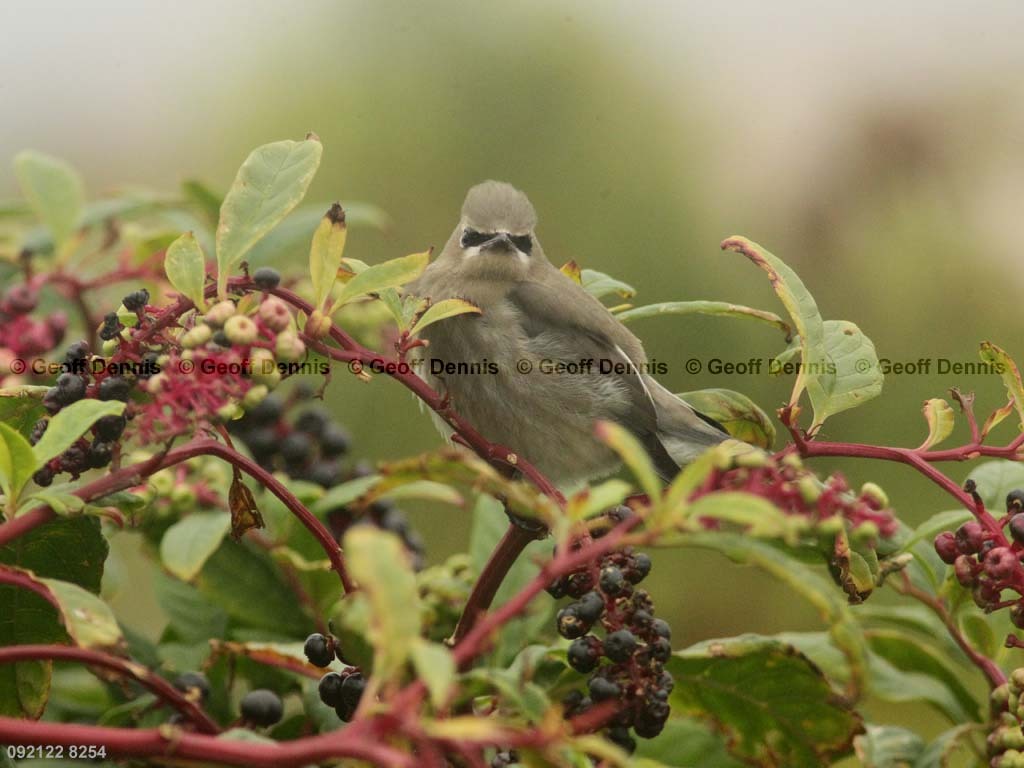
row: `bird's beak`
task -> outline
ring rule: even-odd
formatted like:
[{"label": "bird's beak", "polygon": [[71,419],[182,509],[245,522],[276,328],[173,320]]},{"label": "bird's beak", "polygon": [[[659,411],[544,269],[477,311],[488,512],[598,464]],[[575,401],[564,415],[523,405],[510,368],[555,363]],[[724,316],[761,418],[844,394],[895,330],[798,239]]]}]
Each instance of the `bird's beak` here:
[{"label": "bird's beak", "polygon": [[480,247],[481,250],[497,250],[512,251],[516,250],[512,242],[507,233],[500,233],[484,243]]}]

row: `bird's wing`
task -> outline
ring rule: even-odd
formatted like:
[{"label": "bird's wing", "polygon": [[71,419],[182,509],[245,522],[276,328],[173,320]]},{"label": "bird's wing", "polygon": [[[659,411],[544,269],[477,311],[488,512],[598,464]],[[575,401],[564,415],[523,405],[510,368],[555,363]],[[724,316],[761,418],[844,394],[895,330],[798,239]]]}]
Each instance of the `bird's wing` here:
[{"label": "bird's wing", "polygon": [[[607,309],[572,280],[559,273],[558,277],[565,279],[548,282],[528,281],[517,283],[506,297],[520,313],[520,323],[524,333],[531,339],[531,346],[544,351],[544,356],[571,361],[583,359],[608,360],[624,365],[625,372],[604,374],[611,378],[627,396],[625,408],[609,416],[631,431],[641,442],[664,477],[673,477],[679,469],[658,437],[658,418],[656,406],[641,368],[646,363],[642,348],[637,338],[616,320]],[[579,292],[573,298],[571,314],[566,292]]]}]

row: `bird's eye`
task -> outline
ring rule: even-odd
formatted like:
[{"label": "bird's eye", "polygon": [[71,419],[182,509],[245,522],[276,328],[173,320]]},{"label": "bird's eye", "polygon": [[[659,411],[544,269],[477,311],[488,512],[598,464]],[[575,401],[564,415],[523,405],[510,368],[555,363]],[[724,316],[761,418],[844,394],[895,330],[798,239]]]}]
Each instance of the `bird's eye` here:
[{"label": "bird's eye", "polygon": [[479,232],[467,227],[464,231],[461,240],[461,246],[464,248],[474,247],[479,246],[491,239],[494,235]]},{"label": "bird's eye", "polygon": [[510,239],[517,249],[523,253],[529,255],[531,252],[533,243],[532,238],[529,234],[524,234],[526,235],[512,236]]}]

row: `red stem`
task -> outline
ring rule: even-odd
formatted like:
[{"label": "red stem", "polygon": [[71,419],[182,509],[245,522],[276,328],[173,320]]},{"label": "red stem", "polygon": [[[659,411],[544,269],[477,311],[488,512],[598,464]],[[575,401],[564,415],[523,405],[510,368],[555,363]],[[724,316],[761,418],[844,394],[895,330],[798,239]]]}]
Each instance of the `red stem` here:
[{"label": "red stem", "polygon": [[210,735],[192,733],[175,728],[131,729],[92,726],[66,723],[36,722],[0,716],[0,743],[8,745],[62,745],[68,747],[88,745],[105,748],[108,758],[157,758],[200,761],[256,768],[287,768],[343,758],[362,760],[389,768],[414,768],[415,762],[412,757],[386,744],[356,724],[326,734],[270,744],[225,739]]},{"label": "red stem", "polygon": [[189,700],[169,683],[140,664],[101,652],[73,646],[36,644],[0,648],[0,664],[36,660],[75,661],[107,669],[134,680],[185,716],[203,733],[216,734],[220,730],[215,722],[195,703]]}]

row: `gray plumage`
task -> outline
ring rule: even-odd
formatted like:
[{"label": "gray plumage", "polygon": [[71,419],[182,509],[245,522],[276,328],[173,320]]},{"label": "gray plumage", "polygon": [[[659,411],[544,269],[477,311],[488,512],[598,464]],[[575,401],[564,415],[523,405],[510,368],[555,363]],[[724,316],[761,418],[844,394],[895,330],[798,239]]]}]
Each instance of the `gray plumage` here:
[{"label": "gray plumage", "polygon": [[[422,376],[440,391],[449,394],[453,409],[477,428],[483,436],[522,455],[556,483],[566,485],[612,473],[620,465],[617,456],[594,436],[596,420],[614,420],[640,439],[665,480],[709,446],[728,437],[715,423],[700,415],[642,371],[647,360],[641,342],[596,299],[549,262],[535,236],[536,214],[526,195],[505,182],[487,181],[469,190],[458,225],[439,256],[407,291],[434,301],[460,297],[478,306],[483,313],[459,315],[432,325],[422,333],[430,346],[420,349]],[[588,359],[618,364],[622,373],[546,373],[541,369],[558,361],[573,363]],[[430,374],[430,360],[450,364],[476,364],[479,372]],[[528,363],[532,372],[521,372]]]}]

